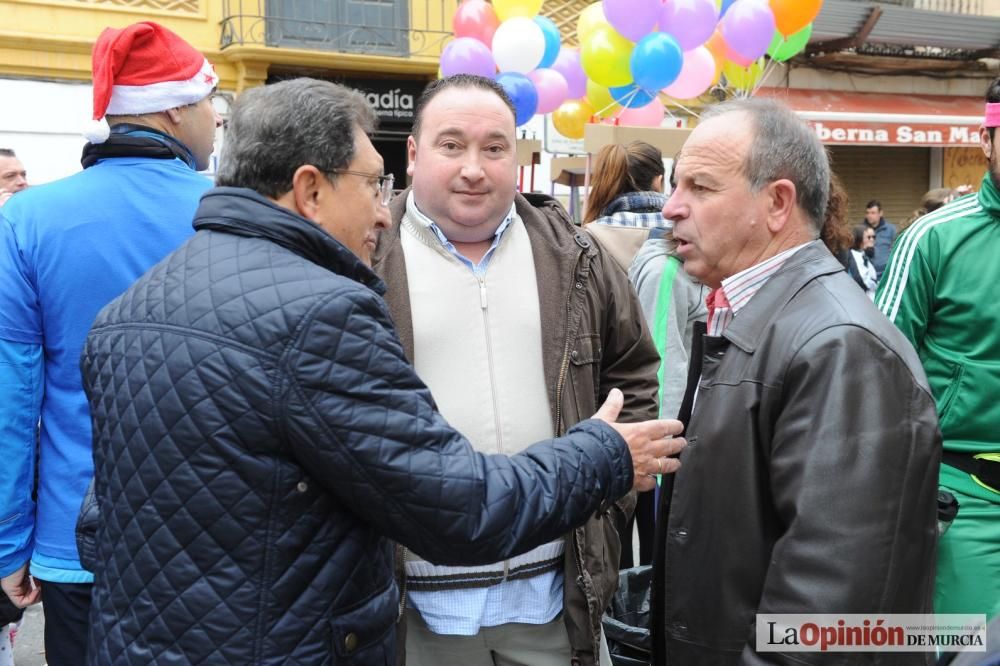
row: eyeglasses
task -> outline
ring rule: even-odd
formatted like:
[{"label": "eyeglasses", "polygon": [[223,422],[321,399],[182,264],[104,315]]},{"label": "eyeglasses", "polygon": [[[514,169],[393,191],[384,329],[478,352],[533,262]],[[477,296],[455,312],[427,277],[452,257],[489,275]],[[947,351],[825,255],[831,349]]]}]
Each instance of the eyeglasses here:
[{"label": "eyeglasses", "polygon": [[374,185],[377,197],[380,199],[380,204],[387,207],[393,197],[394,174],[379,174],[362,172],[344,169],[334,169],[329,173],[353,175],[366,178],[376,182]]}]

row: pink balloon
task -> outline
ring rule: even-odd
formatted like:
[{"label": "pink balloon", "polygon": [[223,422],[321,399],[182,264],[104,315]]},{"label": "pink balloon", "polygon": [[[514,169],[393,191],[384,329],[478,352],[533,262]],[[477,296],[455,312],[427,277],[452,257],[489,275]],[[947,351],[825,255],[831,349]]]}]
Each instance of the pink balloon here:
[{"label": "pink balloon", "polygon": [[747,60],[752,61],[765,54],[773,37],[776,25],[773,13],[769,5],[761,0],[737,0],[729,8],[720,22],[720,30],[724,39],[732,50]]},{"label": "pink balloon", "polygon": [[579,99],[586,96],[586,88],[587,78],[582,68],[579,51],[573,48],[562,47],[555,61],[550,69],[562,74],[568,86],[568,99]]},{"label": "pink balloon", "polygon": [[713,82],[715,76],[716,64],[711,52],[705,46],[700,46],[692,50],[685,52],[682,69],[676,80],[662,90],[665,94],[676,99],[683,100],[691,99],[699,96],[705,92]]},{"label": "pink balloon", "polygon": [[619,124],[624,125],[648,127],[660,127],[664,117],[664,105],[655,97],[652,102],[645,106],[631,109],[627,108],[623,109],[617,116]]},{"label": "pink balloon", "polygon": [[456,37],[470,37],[478,40],[489,46],[492,42],[493,35],[500,23],[491,3],[481,0],[464,0],[457,9],[453,19],[453,30]]},{"label": "pink balloon", "polygon": [[568,85],[564,76],[559,72],[549,68],[540,68],[532,71],[527,76],[535,86],[538,96],[538,104],[536,113],[541,114],[550,113],[555,110],[568,99]]},{"label": "pink balloon", "polygon": [[683,50],[687,51],[703,44],[712,34],[718,22],[718,8],[714,0],[667,0],[664,4],[661,11],[658,29],[669,34],[674,37]]},{"label": "pink balloon", "polygon": [[491,50],[484,44],[478,40],[471,37],[459,37],[448,43],[443,50],[440,60],[440,66],[442,77],[446,77],[458,74],[474,74],[493,79],[496,75],[496,67]]},{"label": "pink balloon", "polygon": [[631,41],[638,41],[652,30],[656,24],[661,11],[660,0],[603,0],[602,7],[606,19],[617,32]]}]

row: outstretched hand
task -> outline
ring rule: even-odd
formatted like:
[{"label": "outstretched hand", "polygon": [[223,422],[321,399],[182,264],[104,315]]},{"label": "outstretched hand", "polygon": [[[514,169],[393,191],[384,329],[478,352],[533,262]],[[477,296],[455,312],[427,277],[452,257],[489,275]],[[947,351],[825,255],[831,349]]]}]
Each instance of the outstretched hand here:
[{"label": "outstretched hand", "polygon": [[633,464],[634,476],[633,487],[640,491],[647,491],[655,488],[657,475],[676,472],[681,462],[674,457],[686,446],[686,441],[678,436],[684,429],[680,421],[669,419],[652,420],[634,424],[624,424],[616,422],[624,403],[624,396],[618,388],[611,390],[606,400],[593,418],[604,421],[618,432],[625,440],[629,448]]}]

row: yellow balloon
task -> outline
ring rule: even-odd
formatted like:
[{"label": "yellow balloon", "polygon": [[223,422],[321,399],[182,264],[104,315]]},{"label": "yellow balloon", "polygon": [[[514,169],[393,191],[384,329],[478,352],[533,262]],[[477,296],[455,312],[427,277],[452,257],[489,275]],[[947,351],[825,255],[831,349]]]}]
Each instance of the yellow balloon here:
[{"label": "yellow balloon", "polygon": [[729,85],[737,90],[748,92],[752,90],[761,77],[764,67],[764,62],[762,57],[747,67],[743,67],[728,60],[723,66],[723,72]]},{"label": "yellow balloon", "polygon": [[588,79],[586,85],[586,99],[599,117],[604,118],[610,117],[620,110],[621,106],[612,96],[608,88],[600,85]]},{"label": "yellow balloon", "polygon": [[557,131],[568,138],[575,139],[584,139],[585,127],[594,114],[594,110],[585,99],[571,100],[565,102],[552,113],[552,122]]},{"label": "yellow balloon", "polygon": [[582,67],[588,78],[599,84],[610,87],[623,86],[633,82],[630,59],[635,44],[619,34],[608,24],[596,26],[587,40],[582,43],[580,53]]},{"label": "yellow balloon", "polygon": [[595,2],[584,9],[580,14],[578,18],[577,29],[577,37],[580,44],[586,43],[595,28],[599,25],[607,25],[607,21],[603,11],[602,2]]},{"label": "yellow balloon", "polygon": [[494,11],[499,19],[503,21],[513,17],[521,17],[532,18],[537,15],[543,5],[543,0],[493,0],[492,4]]}]

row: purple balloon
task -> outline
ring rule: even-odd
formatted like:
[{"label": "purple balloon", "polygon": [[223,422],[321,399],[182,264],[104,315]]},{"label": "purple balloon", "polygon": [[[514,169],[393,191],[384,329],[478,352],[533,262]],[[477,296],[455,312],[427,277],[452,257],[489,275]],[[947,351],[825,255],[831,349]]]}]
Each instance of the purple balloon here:
[{"label": "purple balloon", "polygon": [[579,50],[563,47],[555,61],[550,68],[563,75],[567,83],[568,89],[568,99],[579,99],[586,96],[587,77],[582,68]]},{"label": "purple balloon", "polygon": [[721,36],[733,51],[749,60],[755,60],[765,54],[774,35],[775,23],[773,12],[767,3],[760,0],[737,0],[730,7],[721,21]]},{"label": "purple balloon", "polygon": [[677,42],[684,51],[689,51],[705,43],[715,30],[719,15],[715,0],[667,0],[660,13],[659,30],[670,34]]},{"label": "purple balloon", "polygon": [[659,19],[661,8],[660,0],[603,0],[603,12],[608,23],[621,35],[634,42],[649,34]]},{"label": "purple balloon", "polygon": [[471,74],[478,75],[493,79],[496,74],[496,65],[490,48],[477,39],[470,37],[459,37],[447,44],[442,53],[440,61],[441,76],[446,77],[458,74]]}]

